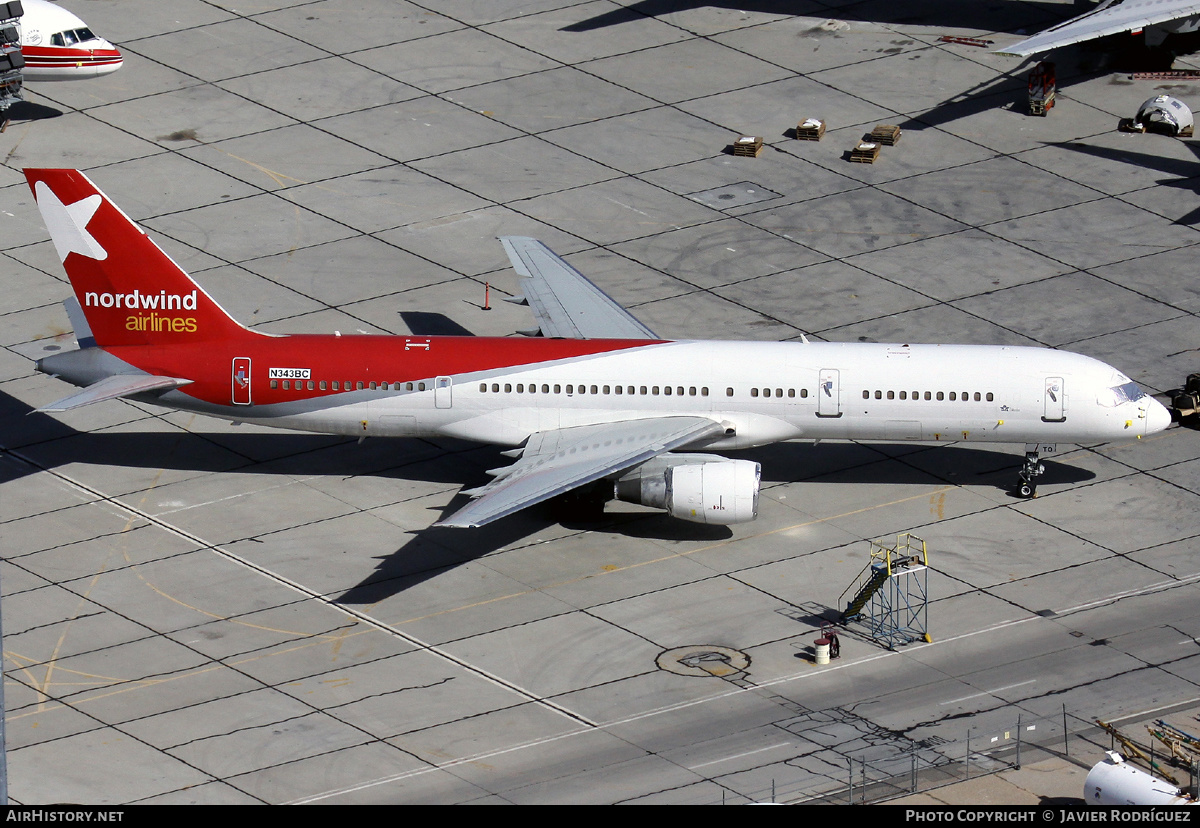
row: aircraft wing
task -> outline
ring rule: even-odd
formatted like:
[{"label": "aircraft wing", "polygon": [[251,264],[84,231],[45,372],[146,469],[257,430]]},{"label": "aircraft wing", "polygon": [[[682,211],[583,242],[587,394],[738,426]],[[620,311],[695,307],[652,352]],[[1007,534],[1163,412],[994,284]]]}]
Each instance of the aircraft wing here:
[{"label": "aircraft wing", "polygon": [[540,242],[531,238],[509,236],[500,239],[516,271],[522,278],[520,284],[523,296],[512,300],[531,306],[543,336],[579,339],[607,338],[614,339],[660,339],[656,335],[599,288]]},{"label": "aircraft wing", "polygon": [[72,395],[36,410],[40,412],[59,412],[69,410],[93,403],[161,389],[170,389],[190,384],[192,380],[160,376],[140,375],[114,375],[92,384]]},{"label": "aircraft wing", "polygon": [[496,479],[482,487],[466,492],[477,498],[452,515],[438,522],[436,526],[467,528],[478,527],[586,484],[631,468],[675,448],[723,435],[724,426],[704,417],[677,416],[623,421],[540,432],[532,434],[515,464],[498,470]]},{"label": "aircraft wing", "polygon": [[1118,33],[1135,31],[1154,25],[1166,23],[1200,14],[1200,3],[1187,0],[1114,0],[1084,14],[1047,29],[1031,37],[1007,47],[994,50],[1000,53],[1023,57],[1051,50],[1055,48]]}]

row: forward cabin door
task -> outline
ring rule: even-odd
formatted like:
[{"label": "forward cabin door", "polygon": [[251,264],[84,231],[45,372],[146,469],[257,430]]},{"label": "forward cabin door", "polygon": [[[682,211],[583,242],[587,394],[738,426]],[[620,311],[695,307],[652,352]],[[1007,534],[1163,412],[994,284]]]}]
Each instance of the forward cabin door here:
[{"label": "forward cabin door", "polygon": [[835,369],[819,369],[819,383],[817,391],[817,416],[831,418],[841,417],[842,413],[840,405],[840,388],[839,371]]},{"label": "forward cabin door", "polygon": [[1065,408],[1066,404],[1064,382],[1062,377],[1047,377],[1045,381],[1044,400],[1044,411],[1043,420],[1047,422],[1063,422],[1066,418]]},{"label": "forward cabin door", "polygon": [[232,403],[236,405],[252,405],[251,386],[251,359],[247,357],[233,358],[232,369]]},{"label": "forward cabin door", "polygon": [[452,395],[453,381],[452,377],[446,376],[440,376],[435,378],[434,383],[434,395],[435,407],[439,409],[448,409],[452,407]]}]

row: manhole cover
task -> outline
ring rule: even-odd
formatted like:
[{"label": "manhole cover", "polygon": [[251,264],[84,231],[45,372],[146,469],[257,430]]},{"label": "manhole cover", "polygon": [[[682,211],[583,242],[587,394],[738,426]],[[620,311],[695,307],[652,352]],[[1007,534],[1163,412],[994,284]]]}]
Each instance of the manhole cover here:
[{"label": "manhole cover", "polygon": [[743,652],[730,648],[711,645],[696,645],[671,649],[662,653],[656,660],[657,667],[666,671],[685,676],[710,677],[728,677],[745,671],[750,664],[750,657]]},{"label": "manhole cover", "polygon": [[727,209],[755,203],[780,197],[778,193],[766,189],[751,182],[741,182],[734,184],[690,194],[690,198],[717,209]]}]

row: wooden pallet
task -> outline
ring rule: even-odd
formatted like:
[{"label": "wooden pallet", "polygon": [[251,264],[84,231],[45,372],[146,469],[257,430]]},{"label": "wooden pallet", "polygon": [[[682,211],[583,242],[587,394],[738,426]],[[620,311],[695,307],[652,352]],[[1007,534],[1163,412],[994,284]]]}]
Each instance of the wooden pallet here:
[{"label": "wooden pallet", "polygon": [[873,164],[879,156],[881,148],[880,144],[863,140],[851,151],[850,162],[865,163]]},{"label": "wooden pallet", "polygon": [[744,136],[735,140],[732,146],[734,155],[745,157],[756,157],[761,153],[763,146],[763,137]]},{"label": "wooden pallet", "polygon": [[798,140],[817,141],[821,140],[826,130],[826,126],[824,122],[818,119],[808,118],[798,124],[796,128],[795,136]]},{"label": "wooden pallet", "polygon": [[899,142],[901,135],[901,130],[899,126],[882,124],[876,126],[869,135],[864,137],[865,140],[889,146],[893,146]]}]

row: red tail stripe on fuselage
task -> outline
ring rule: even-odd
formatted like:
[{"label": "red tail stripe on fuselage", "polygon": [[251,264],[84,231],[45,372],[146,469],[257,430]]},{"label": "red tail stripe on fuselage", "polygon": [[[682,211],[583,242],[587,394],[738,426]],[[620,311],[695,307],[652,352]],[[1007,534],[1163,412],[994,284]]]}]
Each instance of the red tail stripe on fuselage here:
[{"label": "red tail stripe on fuselage", "polygon": [[[252,347],[241,347],[235,342],[199,343],[192,345],[108,348],[115,356],[152,374],[186,377],[194,381],[179,391],[213,404],[229,404],[233,359],[250,357],[253,403],[263,405],[334,396],[351,389],[345,383],[389,383],[392,389],[409,382],[428,381],[437,376],[452,376],[509,369],[534,368],[544,364],[666,343],[642,340],[584,340],[531,338],[295,335],[257,340]],[[268,375],[271,368],[307,371],[305,380],[289,380],[290,390],[282,390],[282,380],[272,390]],[[564,369],[563,382],[571,381],[570,371]],[[331,390],[333,381],[339,382],[340,391]],[[320,389],[321,380],[326,382],[325,390]]]}]

